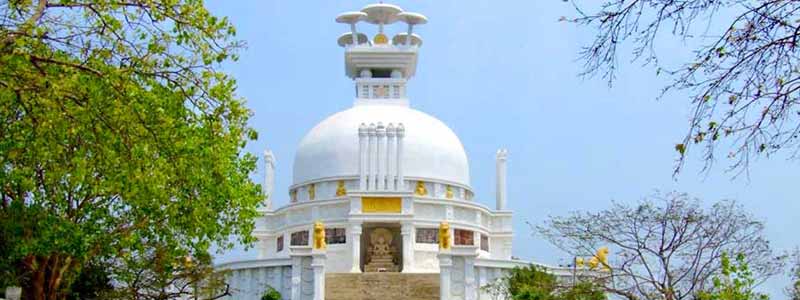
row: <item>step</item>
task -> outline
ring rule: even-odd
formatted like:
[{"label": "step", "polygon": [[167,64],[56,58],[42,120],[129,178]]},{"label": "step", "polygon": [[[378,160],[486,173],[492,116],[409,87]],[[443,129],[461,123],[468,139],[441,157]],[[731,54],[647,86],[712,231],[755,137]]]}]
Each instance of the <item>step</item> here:
[{"label": "step", "polygon": [[325,281],[325,300],[382,300],[397,299],[420,300],[439,300],[439,274],[433,273],[399,273],[381,272],[379,273],[327,273]]}]

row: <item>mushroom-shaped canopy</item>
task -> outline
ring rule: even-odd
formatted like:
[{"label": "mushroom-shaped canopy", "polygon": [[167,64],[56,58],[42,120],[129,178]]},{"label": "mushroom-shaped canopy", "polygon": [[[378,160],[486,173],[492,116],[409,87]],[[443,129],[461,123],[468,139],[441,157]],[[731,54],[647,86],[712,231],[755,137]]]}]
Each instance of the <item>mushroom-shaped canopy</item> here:
[{"label": "mushroom-shaped canopy", "polygon": [[[392,38],[392,44],[395,45],[405,45],[406,43],[407,33],[399,33]],[[417,46],[421,46],[422,44],[422,40],[420,36],[412,33],[411,38],[411,45]]]},{"label": "mushroom-shaped canopy", "polygon": [[398,15],[404,11],[400,7],[390,4],[380,3],[378,4],[373,4],[365,6],[361,11],[367,14],[366,21],[373,24],[392,24],[398,20]]},{"label": "mushroom-shaped canopy", "polygon": [[[352,32],[348,32],[343,34],[337,39],[338,46],[344,47],[347,45],[353,44],[353,41]],[[358,37],[358,44],[362,44],[370,42],[368,38],[365,34],[361,33],[357,33]]]},{"label": "mushroom-shaped canopy", "polygon": [[336,17],[336,22],[340,23],[349,24],[354,24],[367,18],[367,14],[363,12],[357,11],[359,12],[346,12],[341,14]]},{"label": "mushroom-shaped canopy", "polygon": [[427,17],[421,14],[412,12],[403,12],[398,14],[398,19],[410,25],[419,25],[426,24],[427,22]]}]

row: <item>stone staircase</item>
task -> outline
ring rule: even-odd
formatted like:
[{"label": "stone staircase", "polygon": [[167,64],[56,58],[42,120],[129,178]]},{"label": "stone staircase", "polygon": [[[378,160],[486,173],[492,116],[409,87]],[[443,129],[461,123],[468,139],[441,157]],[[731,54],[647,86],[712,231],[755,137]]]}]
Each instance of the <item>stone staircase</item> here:
[{"label": "stone staircase", "polygon": [[325,281],[325,300],[388,300],[397,299],[420,300],[439,300],[440,274],[418,273],[374,272],[376,273],[327,273]]}]

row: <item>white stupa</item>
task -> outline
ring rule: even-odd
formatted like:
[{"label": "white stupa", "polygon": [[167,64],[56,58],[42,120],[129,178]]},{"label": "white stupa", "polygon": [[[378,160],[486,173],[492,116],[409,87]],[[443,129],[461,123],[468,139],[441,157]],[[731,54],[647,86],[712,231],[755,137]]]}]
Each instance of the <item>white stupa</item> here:
[{"label": "white stupa", "polygon": [[[428,285],[440,299],[485,299],[479,287],[501,276],[503,271],[524,263],[512,259],[512,213],[506,210],[505,188],[506,150],[499,150],[496,157],[497,173],[496,207],[490,208],[476,201],[470,182],[469,162],[460,139],[447,125],[429,114],[413,109],[407,96],[407,83],[415,75],[422,38],[413,33],[414,26],[427,23],[427,17],[387,4],[372,4],[359,11],[343,13],[336,18],[337,22],[350,25],[350,31],[340,36],[337,43],[344,48],[345,74],[354,81],[355,93],[352,106],[327,118],[312,128],[301,141],[294,159],[292,184],[289,188],[290,203],[284,207],[272,208],[272,177],[275,158],[267,154],[265,190],[270,192],[253,233],[259,239],[257,260],[230,263],[219,267],[232,270],[231,281],[235,299],[258,299],[268,284],[277,289],[287,299],[356,299],[357,295],[370,293],[370,282],[390,281],[383,283],[403,291],[408,284]],[[407,23],[407,30],[389,39],[383,27],[396,22]],[[377,32],[371,41],[355,27],[360,22],[376,25]],[[392,299],[392,290],[384,288],[386,299]],[[323,228],[325,243],[320,245]]]}]

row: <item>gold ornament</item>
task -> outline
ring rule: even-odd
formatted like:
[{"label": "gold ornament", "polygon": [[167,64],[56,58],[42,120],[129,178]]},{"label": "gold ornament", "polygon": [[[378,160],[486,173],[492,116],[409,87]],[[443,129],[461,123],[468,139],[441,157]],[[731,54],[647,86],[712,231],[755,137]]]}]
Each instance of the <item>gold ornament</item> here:
[{"label": "gold ornament", "polygon": [[440,249],[447,250],[445,249],[450,249],[451,242],[450,229],[449,223],[445,222],[441,222],[439,228],[439,245]]},{"label": "gold ornament", "polygon": [[575,266],[578,268],[582,268],[586,265],[585,264],[584,258],[580,257],[576,257],[575,260]]},{"label": "gold ornament", "polygon": [[446,188],[446,198],[451,199],[454,197],[454,194],[451,186],[447,185]]},{"label": "gold ornament", "polygon": [[309,200],[314,200],[315,198],[315,184],[310,184],[308,188],[308,192]]},{"label": "gold ornament", "polygon": [[425,196],[428,194],[427,190],[423,181],[417,181],[417,184],[415,190],[415,194],[419,196]]},{"label": "gold ornament", "polygon": [[388,39],[386,35],[382,33],[379,33],[375,35],[373,39],[374,44],[386,44],[388,43]]},{"label": "gold ornament", "polygon": [[345,183],[344,180],[339,180],[337,185],[336,196],[339,197],[345,196],[347,193],[347,191],[345,187]]},{"label": "gold ornament", "polygon": [[362,213],[402,213],[402,198],[398,197],[362,197]]},{"label": "gold ornament", "polygon": [[321,221],[317,221],[314,223],[313,236],[314,241],[313,248],[316,249],[322,250],[326,249],[325,234],[325,229],[323,224]]}]

